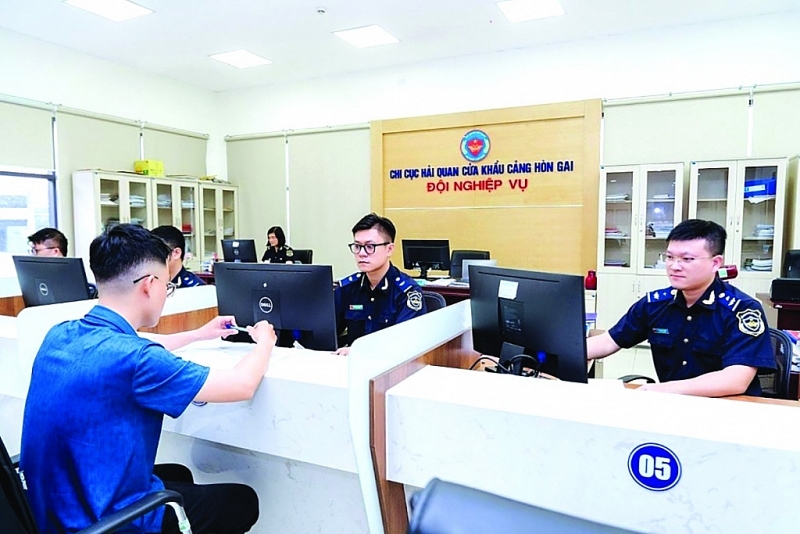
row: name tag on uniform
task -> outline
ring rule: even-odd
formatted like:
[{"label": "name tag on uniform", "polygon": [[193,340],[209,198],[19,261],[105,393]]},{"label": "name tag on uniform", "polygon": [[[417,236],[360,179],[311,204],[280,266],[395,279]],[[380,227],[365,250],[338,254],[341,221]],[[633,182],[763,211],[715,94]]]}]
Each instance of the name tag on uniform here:
[{"label": "name tag on uniform", "polygon": [[669,330],[666,328],[653,328],[652,331],[655,334],[669,334]]},{"label": "name tag on uniform", "polygon": [[363,310],[363,305],[357,304],[359,305],[350,305],[349,308],[350,311],[359,311]]}]

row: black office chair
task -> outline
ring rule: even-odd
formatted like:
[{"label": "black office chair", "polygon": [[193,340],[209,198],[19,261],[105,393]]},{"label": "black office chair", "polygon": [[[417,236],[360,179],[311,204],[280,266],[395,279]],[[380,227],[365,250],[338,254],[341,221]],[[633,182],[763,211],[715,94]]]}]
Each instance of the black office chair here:
[{"label": "black office chair", "polygon": [[446,306],[446,302],[444,298],[441,294],[435,292],[427,291],[422,291],[423,296],[427,312],[429,313],[433,311],[437,310]]},{"label": "black office chair", "polygon": [[793,347],[793,343],[790,337],[784,331],[773,328],[768,328],[771,341],[777,369],[773,371],[758,372],[758,377],[762,392],[763,397],[783,399],[790,399],[789,387]]},{"label": "black office chair", "polygon": [[462,265],[462,261],[466,259],[490,259],[490,251],[465,250],[453,250],[451,254],[449,278],[459,279],[463,278]]},{"label": "black office chair", "polygon": [[[0,492],[0,531],[4,534],[38,534],[39,530],[36,525],[26,497],[24,487],[17,472],[16,460],[10,457],[3,442],[0,437]],[[108,516],[91,526],[79,532],[79,534],[102,534],[114,532],[135,519],[167,503],[174,509],[180,523],[185,520],[185,526],[181,529],[184,534],[192,534],[183,509],[183,498],[178,492],[166,490],[149,494],[143,498]]]},{"label": "black office chair", "polygon": [[293,249],[293,253],[292,260],[294,263],[298,263],[306,265],[308,264],[312,264],[313,253],[313,249]]},{"label": "black office chair", "polygon": [[409,523],[408,534],[488,534],[492,533],[515,534],[527,534],[535,532],[604,533],[626,533],[630,531],[594,522],[526,504],[471,488],[433,478],[426,487],[413,495],[411,499],[412,514]]}]

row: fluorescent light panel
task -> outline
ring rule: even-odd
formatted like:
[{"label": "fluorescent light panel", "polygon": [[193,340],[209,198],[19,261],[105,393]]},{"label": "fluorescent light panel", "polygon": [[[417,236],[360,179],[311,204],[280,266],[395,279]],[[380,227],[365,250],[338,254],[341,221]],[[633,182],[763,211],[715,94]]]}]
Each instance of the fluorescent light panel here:
[{"label": "fluorescent light panel", "polygon": [[153,13],[153,11],[144,7],[127,0],[64,0],[65,3],[71,6],[76,7],[116,22],[120,22]]},{"label": "fluorescent light panel", "polygon": [[509,22],[514,23],[546,18],[557,16],[564,15],[564,11],[558,0],[507,0],[498,2],[497,5]]},{"label": "fluorescent light panel", "polygon": [[337,36],[357,48],[363,48],[389,44],[393,44],[400,41],[378,25],[372,25],[363,27],[333,32]]},{"label": "fluorescent light panel", "polygon": [[210,58],[223,62],[242,69],[257,66],[271,64],[271,60],[264,58],[246,50],[239,50],[235,51],[211,55]]}]

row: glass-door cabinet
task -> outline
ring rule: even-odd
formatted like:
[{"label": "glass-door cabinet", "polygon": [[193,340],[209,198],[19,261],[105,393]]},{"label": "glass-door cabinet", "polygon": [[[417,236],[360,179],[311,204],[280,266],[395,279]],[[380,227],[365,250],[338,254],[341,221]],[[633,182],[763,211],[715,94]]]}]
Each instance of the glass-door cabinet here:
[{"label": "glass-door cabinet", "polygon": [[737,265],[741,277],[745,282],[743,289],[751,291],[768,291],[768,283],[746,284],[747,279],[762,279],[768,281],[780,275],[780,264],[783,252],[783,231],[787,160],[783,158],[700,162],[692,162],[690,173],[690,192],[689,213],[690,217],[713,220],[727,229],[727,241],[725,255],[726,263]]},{"label": "glass-door cabinet", "polygon": [[238,191],[236,186],[224,185],[200,184],[200,200],[202,208],[201,222],[202,242],[202,262],[211,261],[222,257],[221,240],[235,238],[238,234]]},{"label": "glass-door cabinet", "polygon": [[683,164],[665,164],[621,166],[608,166],[601,169],[601,195],[600,226],[601,236],[598,249],[598,269],[607,272],[627,272],[635,274],[653,274],[664,268],[663,255],[666,248],[666,236],[682,218]]},{"label": "glass-door cabinet", "polygon": [[152,204],[155,208],[155,213],[153,217],[155,226],[170,225],[180,229],[185,239],[186,245],[184,262],[188,264],[190,269],[195,268],[199,265],[199,223],[198,196],[199,186],[197,182],[178,180],[154,179],[154,190],[155,198]]}]

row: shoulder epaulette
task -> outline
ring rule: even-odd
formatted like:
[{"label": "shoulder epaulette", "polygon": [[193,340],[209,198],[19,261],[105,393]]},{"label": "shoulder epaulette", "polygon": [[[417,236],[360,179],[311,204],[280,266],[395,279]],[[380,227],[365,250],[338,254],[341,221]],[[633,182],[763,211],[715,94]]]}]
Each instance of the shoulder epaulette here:
[{"label": "shoulder epaulette", "polygon": [[674,288],[670,287],[666,288],[660,289],[647,293],[647,302],[650,303],[666,302],[670,301],[674,299],[677,292]]},{"label": "shoulder epaulette", "polygon": [[355,273],[339,281],[339,286],[344,287],[351,284],[355,282],[359,282],[361,279],[362,273]]}]

